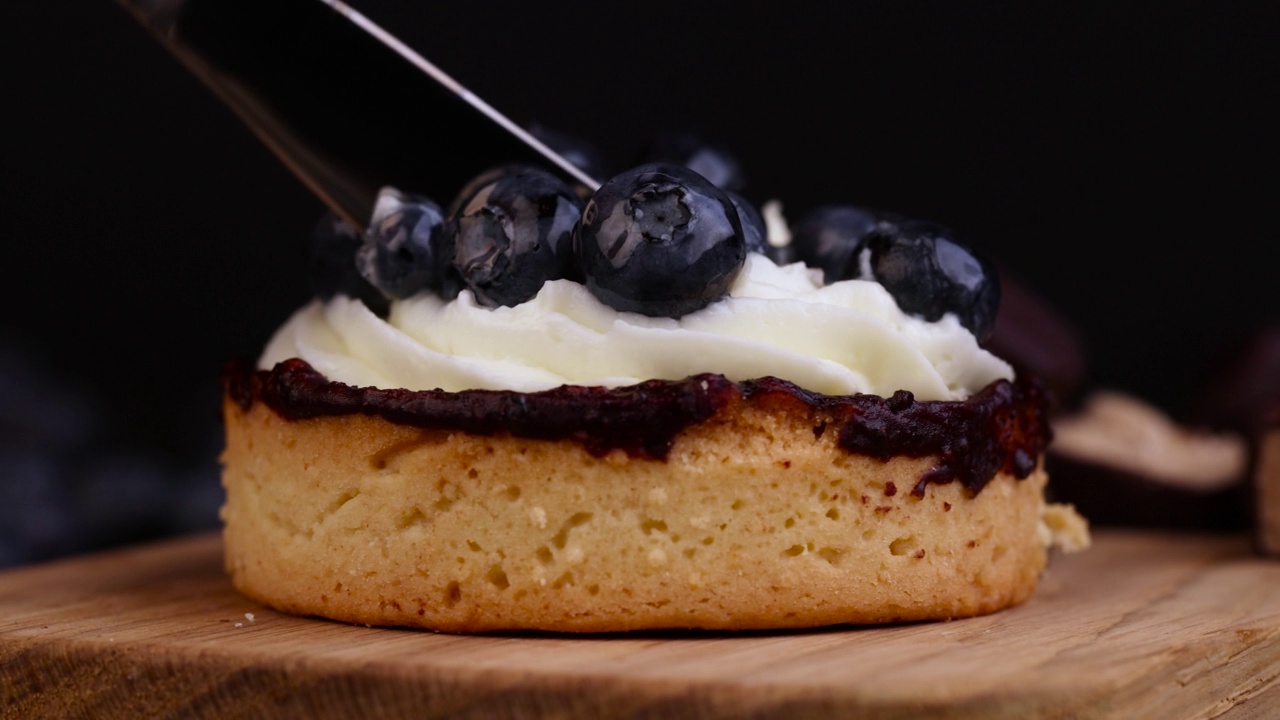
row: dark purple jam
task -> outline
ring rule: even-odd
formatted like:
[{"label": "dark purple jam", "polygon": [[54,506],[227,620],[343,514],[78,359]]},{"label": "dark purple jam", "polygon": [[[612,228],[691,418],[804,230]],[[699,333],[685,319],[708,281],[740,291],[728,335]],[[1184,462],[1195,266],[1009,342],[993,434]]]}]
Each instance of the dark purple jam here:
[{"label": "dark purple jam", "polygon": [[681,430],[706,420],[740,401],[778,407],[806,405],[815,419],[814,436],[835,431],[842,450],[886,461],[895,456],[937,456],[941,460],[911,490],[922,497],[928,484],[957,481],[976,494],[1001,470],[1021,480],[1030,474],[1051,438],[1044,389],[1037,380],[996,381],[966,401],[915,401],[910,392],[900,391],[887,398],[874,395],[831,396],[809,392],[783,380],[771,377],[736,383],[718,374],[701,374],[678,381],[654,380],[622,388],[567,386],[534,393],[485,390],[455,392],[360,388],[329,381],[304,361],[293,358],[265,372],[246,360],[232,361],[223,368],[224,392],[245,410],[259,400],[288,421],[353,414],[376,415],[394,423],[427,429],[455,430],[480,435],[504,433],[523,438],[576,441],[596,457],[618,449],[634,457],[664,460]]}]

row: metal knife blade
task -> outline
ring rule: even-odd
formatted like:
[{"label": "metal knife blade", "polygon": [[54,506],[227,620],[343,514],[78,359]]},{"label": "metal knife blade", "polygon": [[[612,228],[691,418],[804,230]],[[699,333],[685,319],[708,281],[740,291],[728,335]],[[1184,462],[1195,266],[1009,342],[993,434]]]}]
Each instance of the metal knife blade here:
[{"label": "metal knife blade", "polygon": [[567,181],[593,190],[600,184],[438,68],[406,44],[340,0],[117,0],[228,106],[329,207],[358,228],[368,223],[379,189],[387,184],[447,204],[468,179],[493,166],[518,162],[537,164],[561,175]]}]

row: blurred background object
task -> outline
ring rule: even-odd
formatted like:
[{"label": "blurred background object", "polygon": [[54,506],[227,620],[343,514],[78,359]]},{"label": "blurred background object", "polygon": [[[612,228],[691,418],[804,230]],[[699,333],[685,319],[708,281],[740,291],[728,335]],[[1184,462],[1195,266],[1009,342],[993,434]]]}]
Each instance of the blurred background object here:
[{"label": "blurred background object", "polygon": [[[914,2],[828,7],[799,3],[771,6],[767,13],[674,3],[410,3],[369,0],[351,4],[396,33],[514,120],[590,143],[605,167],[626,168],[661,132],[693,131],[734,153],[745,179],[741,194],[757,204],[775,198],[791,220],[824,203],[857,203],[951,225],[993,257],[1059,322],[1044,338],[1075,337],[1058,378],[1072,399],[1095,387],[1116,388],[1184,418],[1208,367],[1227,343],[1280,316],[1275,268],[1258,255],[1270,240],[1275,188],[1272,111],[1280,6],[1266,3],[1077,3],[1055,6],[982,3],[951,6]],[[15,563],[217,525],[218,367],[229,357],[255,355],[274,328],[309,296],[304,257],[310,232],[325,209],[250,132],[112,0],[18,4],[0,29],[7,122],[0,173],[8,280],[3,287],[0,467],[0,562]],[[403,99],[353,108],[335,87],[331,111],[365,117],[371,129]],[[423,158],[466,151],[424,126],[420,144],[404,149]]]},{"label": "blurred background object", "polygon": [[[131,421],[136,409],[147,407],[145,399],[123,408],[113,406],[103,393],[74,376],[54,372],[40,350],[0,336],[0,567],[36,562],[120,544],[210,530],[218,526],[217,514],[222,498],[214,456],[218,429],[210,413],[204,411],[186,419],[177,434],[186,436],[191,447],[203,446],[202,452],[180,453],[169,447],[123,442],[114,427]],[[171,397],[184,407],[195,408],[212,401],[206,396],[185,398],[179,392]]]}]

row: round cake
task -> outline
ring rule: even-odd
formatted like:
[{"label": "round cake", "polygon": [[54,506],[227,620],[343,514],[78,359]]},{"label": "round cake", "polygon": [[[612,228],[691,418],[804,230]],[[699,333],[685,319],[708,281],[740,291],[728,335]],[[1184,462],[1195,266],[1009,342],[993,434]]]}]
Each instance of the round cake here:
[{"label": "round cake", "polygon": [[[1069,507],[1046,504],[1043,459],[1050,437],[1046,390],[979,346],[994,314],[991,296],[960,293],[946,266],[901,275],[902,260],[955,256],[946,230],[885,217],[858,231],[830,273],[817,235],[788,244],[762,227],[743,227],[742,200],[679,168],[647,166],[606,183],[584,203],[525,169],[486,175],[470,184],[448,209],[390,191],[364,232],[331,224],[317,235],[330,271],[318,297],[282,325],[260,357],[224,368],[224,532],[227,571],[239,591],[277,610],[355,623],[418,627],[448,632],[791,628],[961,618],[1005,609],[1032,596],[1054,544],[1069,550],[1087,545],[1085,524]],[[848,218],[805,226],[849,234]],[[802,259],[788,263],[775,252],[784,246]],[[666,273],[685,278],[655,289]],[[508,268],[536,268],[532,280]]]}]

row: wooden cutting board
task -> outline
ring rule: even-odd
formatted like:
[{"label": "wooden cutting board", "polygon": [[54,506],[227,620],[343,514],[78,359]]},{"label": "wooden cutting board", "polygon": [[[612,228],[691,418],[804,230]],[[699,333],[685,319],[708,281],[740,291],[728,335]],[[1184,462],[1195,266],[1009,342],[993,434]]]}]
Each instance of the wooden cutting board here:
[{"label": "wooden cutting board", "polygon": [[1035,597],[1025,605],[987,617],[938,623],[798,632],[726,634],[663,633],[620,636],[449,636],[420,631],[373,628],[281,615],[237,595],[220,570],[221,540],[215,535],[176,540],[0,573],[0,707],[5,718],[297,717],[314,718],[1029,718],[1280,718],[1280,563],[1255,557],[1242,537],[1096,531],[1094,547],[1077,555],[1055,556]]}]

